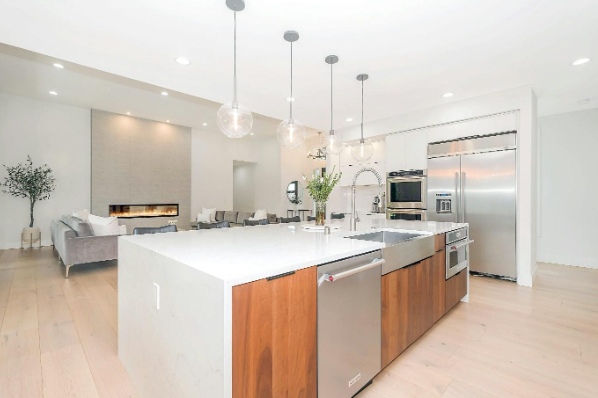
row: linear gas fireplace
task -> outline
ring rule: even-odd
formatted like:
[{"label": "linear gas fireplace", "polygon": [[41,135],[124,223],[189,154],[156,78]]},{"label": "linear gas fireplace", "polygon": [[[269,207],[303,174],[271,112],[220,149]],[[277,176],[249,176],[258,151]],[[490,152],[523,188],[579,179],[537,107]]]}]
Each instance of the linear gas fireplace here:
[{"label": "linear gas fireplace", "polygon": [[143,218],[166,217],[175,217],[179,215],[179,204],[117,204],[115,205],[109,205],[109,214],[111,217],[126,218]]}]

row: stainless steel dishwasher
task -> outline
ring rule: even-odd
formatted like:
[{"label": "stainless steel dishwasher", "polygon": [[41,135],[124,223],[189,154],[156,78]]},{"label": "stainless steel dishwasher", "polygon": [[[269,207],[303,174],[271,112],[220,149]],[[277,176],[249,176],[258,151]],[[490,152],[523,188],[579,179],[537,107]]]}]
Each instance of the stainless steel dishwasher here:
[{"label": "stainless steel dishwasher", "polygon": [[373,252],[318,266],[318,396],[324,398],[350,398],[366,386],[381,369],[381,268],[385,261],[382,257],[380,250]]}]

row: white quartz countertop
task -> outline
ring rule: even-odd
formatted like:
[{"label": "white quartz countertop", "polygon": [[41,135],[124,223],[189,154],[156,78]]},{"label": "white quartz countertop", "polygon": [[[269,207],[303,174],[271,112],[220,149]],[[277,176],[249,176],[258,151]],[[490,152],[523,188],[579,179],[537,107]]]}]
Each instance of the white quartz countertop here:
[{"label": "white quartz countertop", "polygon": [[344,238],[350,235],[392,229],[426,232],[432,234],[444,233],[468,225],[454,223],[393,220],[373,218],[358,222],[357,231],[349,231],[349,220],[336,220],[330,225],[340,225],[341,229],[326,235],[322,232],[302,230],[301,223],[273,224],[265,226],[225,228],[150,235],[128,235],[120,238],[187,265],[232,285],[237,285],[280,274],[330,262],[384,248],[384,243]]}]

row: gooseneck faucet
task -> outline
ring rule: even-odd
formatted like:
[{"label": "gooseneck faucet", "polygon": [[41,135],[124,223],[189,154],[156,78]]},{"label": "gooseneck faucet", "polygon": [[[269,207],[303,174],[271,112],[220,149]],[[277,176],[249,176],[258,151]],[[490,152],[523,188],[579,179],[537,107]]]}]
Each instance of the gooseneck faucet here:
[{"label": "gooseneck faucet", "polygon": [[379,173],[374,169],[369,167],[365,167],[357,172],[353,178],[351,187],[352,191],[351,212],[350,231],[356,231],[357,225],[357,216],[355,203],[356,199],[356,182],[358,177],[364,172],[372,172],[376,177],[378,181],[378,186],[379,192],[377,198],[380,207],[382,204],[382,179]]}]

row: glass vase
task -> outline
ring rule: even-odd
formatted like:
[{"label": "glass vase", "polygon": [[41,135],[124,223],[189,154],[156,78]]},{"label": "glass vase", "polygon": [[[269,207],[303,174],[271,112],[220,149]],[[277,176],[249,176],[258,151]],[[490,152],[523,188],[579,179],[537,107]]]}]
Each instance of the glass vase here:
[{"label": "glass vase", "polygon": [[325,225],[326,217],[326,202],[315,202],[315,219],[316,225]]}]

